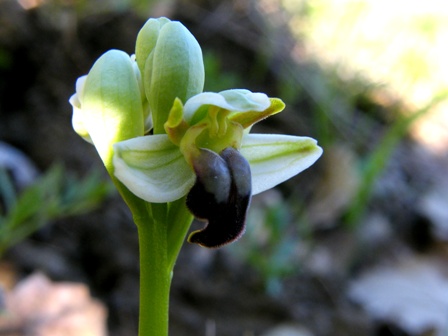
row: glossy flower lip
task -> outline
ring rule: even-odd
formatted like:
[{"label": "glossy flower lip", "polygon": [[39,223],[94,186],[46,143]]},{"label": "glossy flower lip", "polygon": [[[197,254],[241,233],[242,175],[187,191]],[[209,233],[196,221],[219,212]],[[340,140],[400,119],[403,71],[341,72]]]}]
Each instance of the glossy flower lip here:
[{"label": "glossy flower lip", "polygon": [[239,239],[245,231],[246,218],[251,199],[251,176],[250,167],[246,159],[235,148],[229,147],[218,153],[205,149],[201,149],[201,154],[195,162],[194,170],[196,174],[196,182],[187,195],[186,202],[187,207],[196,218],[208,222],[203,229],[192,232],[188,237],[188,241],[209,248],[217,248],[230,243]]}]

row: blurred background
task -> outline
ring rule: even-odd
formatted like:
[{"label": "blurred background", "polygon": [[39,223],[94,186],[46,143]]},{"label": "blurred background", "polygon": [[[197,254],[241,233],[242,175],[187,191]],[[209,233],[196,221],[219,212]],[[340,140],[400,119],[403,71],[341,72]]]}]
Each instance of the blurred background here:
[{"label": "blurred background", "polygon": [[339,1],[321,0],[169,0],[0,0],[0,335],[136,335],[138,320],[138,255],[137,234],[129,212],[112,187],[92,146],[83,141],[71,128],[71,107],[67,101],[75,91],[75,80],[86,73],[101,54],[113,47],[133,54],[136,35],[148,17],[164,16],[180,21],[195,35],[203,50],[206,72],[205,91],[218,91],[231,88],[245,88],[283,99],[288,106],[284,112],[256,125],[253,131],[311,136],[325,149],[322,158],[305,172],[278,187],[254,197],[249,215],[246,235],[236,243],[216,251],[185,244],[175,269],[170,310],[170,335],[255,336],[448,335],[448,6],[444,0],[343,0]]}]

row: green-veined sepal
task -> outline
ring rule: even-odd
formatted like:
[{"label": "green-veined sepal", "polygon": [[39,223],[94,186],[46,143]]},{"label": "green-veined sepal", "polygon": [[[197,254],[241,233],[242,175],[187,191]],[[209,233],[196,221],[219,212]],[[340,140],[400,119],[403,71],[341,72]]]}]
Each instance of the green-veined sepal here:
[{"label": "green-veined sepal", "polygon": [[114,144],[114,158],[115,176],[133,193],[146,201],[157,203],[171,202],[178,199],[187,194],[195,180],[195,176],[192,170],[185,160],[178,147],[169,140],[167,135],[152,135],[132,139]]},{"label": "green-veined sepal", "polygon": [[252,174],[252,192],[254,195],[274,187],[283,182],[298,174],[312,165],[322,154],[322,148],[317,145],[317,141],[311,138],[305,137],[270,134],[248,134],[243,137],[242,146],[240,150],[242,155],[249,161]]}]

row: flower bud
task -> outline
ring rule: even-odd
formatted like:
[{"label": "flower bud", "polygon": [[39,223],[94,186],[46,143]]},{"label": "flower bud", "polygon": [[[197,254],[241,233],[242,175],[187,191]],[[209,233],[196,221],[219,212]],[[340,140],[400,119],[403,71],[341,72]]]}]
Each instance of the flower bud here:
[{"label": "flower bud", "polygon": [[136,45],[136,56],[138,65],[142,73],[145,92],[151,110],[154,128],[154,134],[165,133],[164,126],[175,98],[179,98],[182,102],[186,102],[190,97],[202,92],[204,83],[204,68],[201,48],[192,34],[179,22],[169,20],[165,18],[149,19],[139,33]]},{"label": "flower bud", "polygon": [[95,63],[86,78],[77,88],[77,94],[71,99],[74,103],[74,119],[77,125],[83,125],[84,130],[82,136],[90,138],[108,169],[111,168],[112,146],[116,142],[144,135],[144,116],[141,93],[136,73],[131,58],[126,53],[116,50],[110,50],[101,56]]},{"label": "flower bud", "polygon": [[136,42],[135,53],[138,66],[142,74],[144,73],[145,64],[148,57],[153,50],[156,44],[160,31],[164,24],[171,22],[169,19],[162,17],[157,19],[150,18],[141,29],[138,34]]}]

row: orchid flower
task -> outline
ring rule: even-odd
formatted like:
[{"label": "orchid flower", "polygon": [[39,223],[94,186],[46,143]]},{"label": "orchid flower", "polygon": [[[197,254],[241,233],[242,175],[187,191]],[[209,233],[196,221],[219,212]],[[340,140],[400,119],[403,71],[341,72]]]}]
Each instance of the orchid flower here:
[{"label": "orchid flower", "polygon": [[264,93],[253,93],[247,90],[228,90],[218,93],[206,92],[193,96],[183,105],[180,100],[176,99],[165,124],[166,134],[142,136],[116,143],[114,147],[114,159],[115,175],[131,192],[148,202],[157,203],[172,202],[188,194],[187,205],[194,215],[209,222],[206,229],[190,234],[189,241],[208,247],[217,247],[239,238],[244,231],[244,223],[251,196],[267,190],[292,177],[310,166],[320,157],[322,150],[313,138],[267,134],[252,134],[248,132],[253,124],[284,109],[284,104],[280,99],[267,97]]}]

